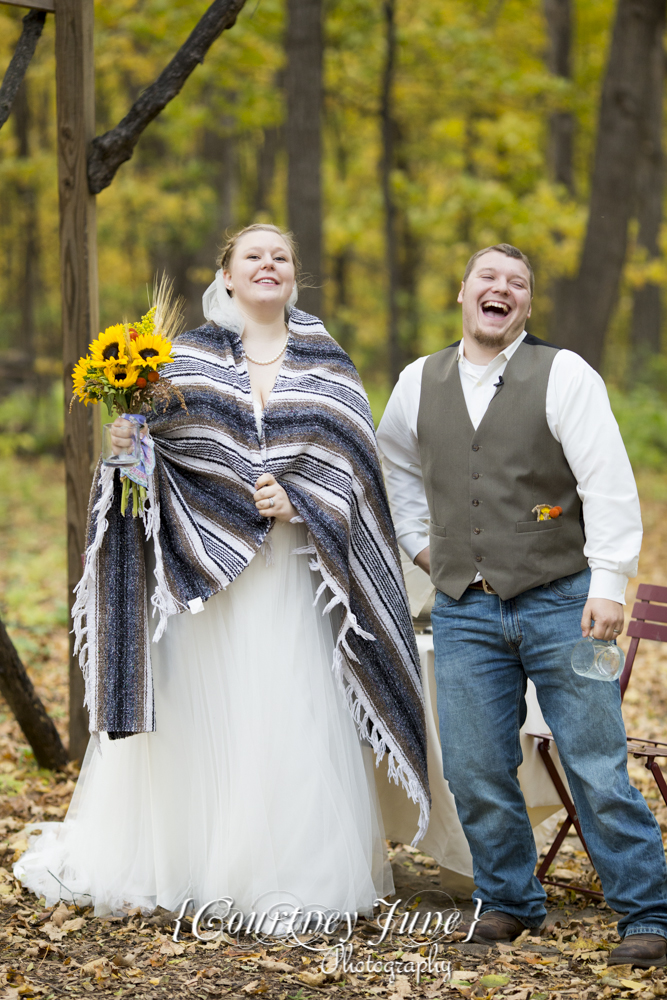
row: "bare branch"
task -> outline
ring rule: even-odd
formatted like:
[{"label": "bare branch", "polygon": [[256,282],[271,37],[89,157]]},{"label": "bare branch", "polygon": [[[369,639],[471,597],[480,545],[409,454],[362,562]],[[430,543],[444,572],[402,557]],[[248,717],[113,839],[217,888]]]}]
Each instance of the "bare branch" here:
[{"label": "bare branch", "polygon": [[135,146],[141,134],[147,126],[178,93],[198,63],[202,63],[209,48],[224,30],[233,26],[246,0],[214,0],[183,45],[157,79],[139,97],[123,120],[114,128],[93,140],[88,160],[88,180],[91,193],[97,194],[110,184],[121,164],[131,158]]},{"label": "bare branch", "polygon": [[63,769],[68,762],[68,756],[53,722],[47,713],[38,695],[2,622],[0,620],[0,694],[5,699],[33,750],[36,760],[40,767],[55,769]]},{"label": "bare branch", "polygon": [[0,88],[0,128],[4,125],[10,113],[15,97],[22,82],[42,32],[46,16],[45,11],[31,10],[23,19],[23,29],[16,48]]}]

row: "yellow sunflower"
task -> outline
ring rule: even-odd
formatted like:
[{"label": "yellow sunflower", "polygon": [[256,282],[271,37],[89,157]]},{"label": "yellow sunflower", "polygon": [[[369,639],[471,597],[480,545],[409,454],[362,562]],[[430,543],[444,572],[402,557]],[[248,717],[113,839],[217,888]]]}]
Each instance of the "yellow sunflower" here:
[{"label": "yellow sunflower", "polygon": [[155,333],[143,333],[132,340],[130,348],[133,362],[138,366],[150,368],[156,370],[162,365],[174,360],[171,354],[172,344],[165,338]]},{"label": "yellow sunflower", "polygon": [[113,362],[106,365],[104,369],[104,374],[109,383],[116,388],[127,388],[135,384],[138,376],[138,372],[135,366],[126,360],[122,362]]},{"label": "yellow sunflower", "polygon": [[120,323],[107,328],[90,346],[91,360],[99,365],[106,365],[111,362],[125,363],[129,361],[125,328],[124,324]]},{"label": "yellow sunflower", "polygon": [[94,372],[94,366],[89,355],[84,358],[81,358],[73,370],[73,393],[87,405],[89,401],[97,404],[98,400],[89,394],[86,383]]}]

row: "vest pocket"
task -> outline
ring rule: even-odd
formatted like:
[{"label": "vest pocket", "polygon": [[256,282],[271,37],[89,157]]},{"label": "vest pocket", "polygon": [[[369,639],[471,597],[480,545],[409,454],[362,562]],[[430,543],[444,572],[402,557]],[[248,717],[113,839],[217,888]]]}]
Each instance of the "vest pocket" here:
[{"label": "vest pocket", "polygon": [[429,525],[429,530],[431,535],[442,537],[446,537],[447,532],[445,527],[438,525],[431,521]]},{"label": "vest pocket", "polygon": [[562,526],[562,522],[561,517],[545,521],[539,521],[535,520],[519,522],[516,523],[516,529],[517,533],[546,531],[556,529]]}]

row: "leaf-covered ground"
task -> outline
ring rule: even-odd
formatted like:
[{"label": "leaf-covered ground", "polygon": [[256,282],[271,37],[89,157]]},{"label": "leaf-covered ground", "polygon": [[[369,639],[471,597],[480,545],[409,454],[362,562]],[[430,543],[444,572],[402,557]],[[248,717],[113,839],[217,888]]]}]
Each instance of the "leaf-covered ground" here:
[{"label": "leaf-covered ground", "polygon": [[[76,781],[76,768],[56,775],[38,769],[18,727],[0,700],[0,998],[56,998],[70,994],[144,998],[265,996],[270,1000],[305,1000],[324,996],[377,996],[391,1000],[410,997],[507,997],[516,1000],[555,1000],[559,997],[667,997],[667,983],[663,970],[641,971],[606,965],[607,954],[617,941],[615,916],[605,905],[567,890],[549,889],[549,916],[540,935],[525,935],[511,945],[488,949],[455,941],[439,949],[437,963],[452,963],[448,971],[415,973],[416,964],[427,959],[428,945],[411,944],[398,935],[377,946],[378,928],[360,920],[353,935],[353,969],[322,971],[320,957],[304,948],[260,944],[249,950],[218,942],[200,943],[186,930],[178,943],[172,941],[173,917],[164,913],[100,919],[65,902],[48,910],[12,878],[11,866],[25,848],[24,823],[63,818]],[[63,472],[60,464],[46,458],[26,463],[8,459],[0,460],[0,613],[64,739],[67,720],[67,639],[65,621]],[[624,707],[629,733],[647,738],[667,739],[667,647],[644,642]],[[667,485],[653,476],[641,480],[646,536],[638,580],[667,585]],[[437,865],[413,849],[391,844],[392,863],[402,898],[417,891],[424,897],[439,886]],[[559,880],[596,884],[578,839],[568,836],[556,863]],[[631,773],[667,834],[667,810],[642,762],[632,760]]]}]

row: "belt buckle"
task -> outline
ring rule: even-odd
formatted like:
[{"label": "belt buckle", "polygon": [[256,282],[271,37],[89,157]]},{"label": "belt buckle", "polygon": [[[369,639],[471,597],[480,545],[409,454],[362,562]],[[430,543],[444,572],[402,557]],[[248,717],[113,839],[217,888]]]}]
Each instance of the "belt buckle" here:
[{"label": "belt buckle", "polygon": [[487,582],[483,577],[482,582],[483,589],[486,594],[497,595],[497,593]]}]

